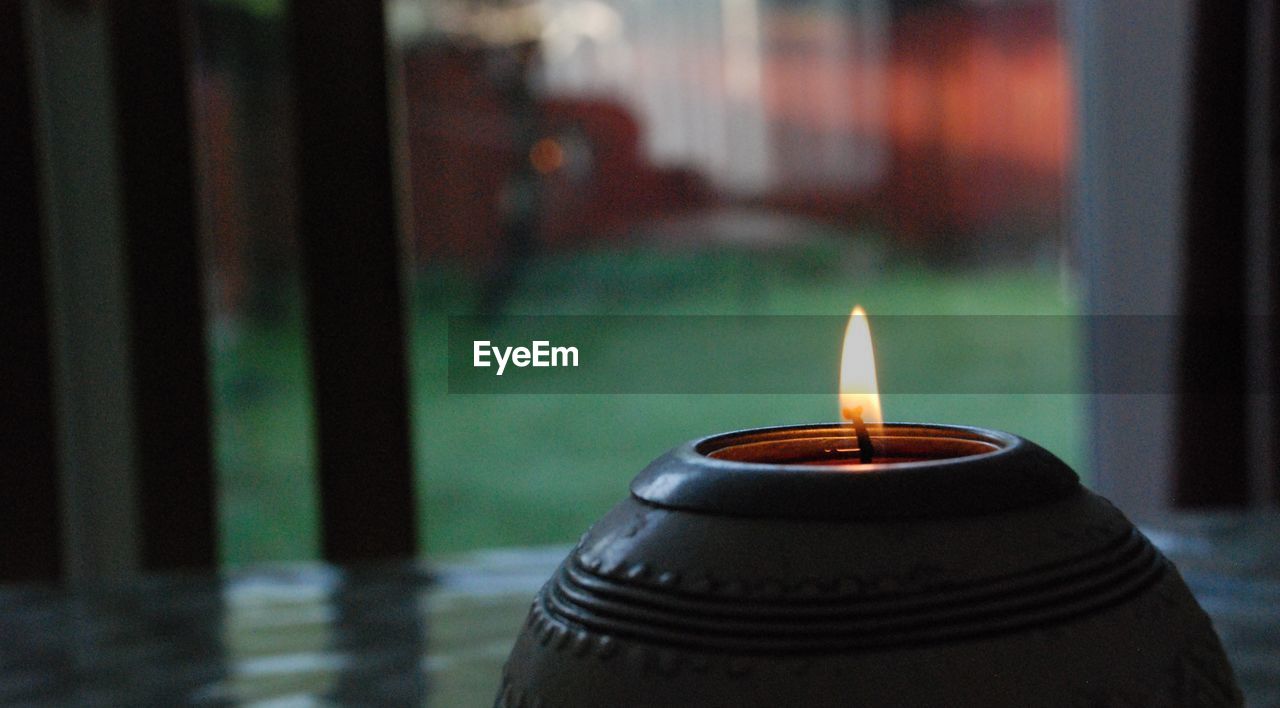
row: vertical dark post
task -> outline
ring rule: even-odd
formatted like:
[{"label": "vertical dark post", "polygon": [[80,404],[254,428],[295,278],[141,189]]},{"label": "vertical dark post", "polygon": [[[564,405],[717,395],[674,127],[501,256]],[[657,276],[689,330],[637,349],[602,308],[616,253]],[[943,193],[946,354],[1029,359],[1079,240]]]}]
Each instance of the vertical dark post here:
[{"label": "vertical dark post", "polygon": [[137,0],[108,3],[108,25],[121,181],[125,265],[128,289],[130,360],[133,385],[141,565],[146,569],[214,566],[217,560],[214,470],[211,459],[210,404],[198,219],[195,183],[188,44],[190,25],[187,3],[164,0]]},{"label": "vertical dark post", "polygon": [[388,105],[383,3],[342,0],[299,0],[291,4],[290,17],[295,65],[300,239],[304,263],[317,428],[324,557],[339,562],[413,555],[416,540],[408,414],[400,251],[395,212]]},{"label": "vertical dark post", "polygon": [[1247,141],[1249,66],[1248,3],[1225,3],[1201,0],[1195,3],[1192,57],[1190,131],[1186,189],[1186,237],[1178,391],[1177,465],[1174,498],[1179,507],[1240,506],[1249,502],[1248,439],[1246,387],[1248,382],[1246,277],[1248,185]]},{"label": "vertical dark post", "polygon": [[5,492],[0,495],[0,581],[53,580],[60,577],[62,561],[52,373],[50,311],[46,297],[47,277],[42,241],[41,202],[26,20],[20,0],[0,0],[0,166],[0,216],[5,234],[0,239],[0,282],[4,290],[0,300],[0,423],[0,459],[6,472]]},{"label": "vertical dark post", "polygon": [[[1269,258],[1268,269],[1269,317],[1270,387],[1272,417],[1270,423],[1270,454],[1273,461],[1280,460],[1280,410],[1276,404],[1280,387],[1280,8],[1273,3],[1269,7],[1269,26],[1266,31],[1268,59],[1266,89],[1268,96],[1264,134],[1266,169],[1266,183],[1268,192],[1267,239]],[[1280,506],[1280,464],[1275,464],[1271,470],[1263,472],[1271,475],[1272,503]]]}]

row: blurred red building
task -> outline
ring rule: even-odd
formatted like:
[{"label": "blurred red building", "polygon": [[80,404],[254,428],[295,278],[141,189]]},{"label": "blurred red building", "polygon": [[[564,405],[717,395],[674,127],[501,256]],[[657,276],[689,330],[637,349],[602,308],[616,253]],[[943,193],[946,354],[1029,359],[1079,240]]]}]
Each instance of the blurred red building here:
[{"label": "blurred red building", "polygon": [[[400,41],[407,155],[406,220],[418,262],[448,262],[485,272],[512,250],[512,225],[522,223],[537,250],[575,249],[645,237],[653,222],[741,207],[788,213],[854,231],[869,225],[908,250],[947,254],[1002,231],[1026,240],[1057,238],[1072,145],[1072,82],[1055,1],[937,3],[891,16],[885,3],[853,3],[861,8],[733,2],[604,4],[598,0],[572,0],[592,5],[596,26],[612,27],[613,35],[574,38],[568,51],[546,35],[534,55],[437,31]],[[256,83],[237,78],[235,60],[206,68],[202,80],[207,203],[223,311],[234,311],[260,272],[245,277],[245,249],[257,251],[251,261],[270,263],[273,249],[287,249],[291,231],[287,77],[278,67]],[[752,11],[741,17],[729,14],[730,7]],[[241,155],[239,168],[224,156]],[[672,229],[659,229],[670,244]]]},{"label": "blurred red building", "polygon": [[[686,164],[658,164],[645,151],[646,130],[672,129],[633,106],[624,84],[602,99],[600,91],[557,92],[555,85],[542,89],[529,107],[541,138],[539,245],[553,250],[619,239],[648,219],[732,204],[775,207],[841,225],[877,224],[905,244],[923,249],[1015,224],[1037,230],[1057,223],[1071,148],[1071,94],[1067,53],[1060,36],[1055,3],[1028,3],[936,6],[881,22],[880,37],[867,40],[867,19],[776,8],[759,20],[755,101],[765,136],[747,148],[765,151],[767,177],[746,188],[722,187],[693,148]],[[512,113],[501,84],[487,67],[492,49],[433,40],[408,49],[405,66],[413,228],[420,258],[461,260],[481,267],[501,246],[501,215],[511,173],[540,154],[516,138]],[[685,114],[706,113],[706,97],[724,94],[729,60],[714,56],[733,42],[698,36],[652,48],[633,40],[631,72],[642,76],[647,64],[661,64],[660,52],[676,52],[681,69],[663,76],[671,102],[689,101]],[[843,150],[849,165],[820,168],[817,162]],[[720,98],[730,126],[741,106]]]}]

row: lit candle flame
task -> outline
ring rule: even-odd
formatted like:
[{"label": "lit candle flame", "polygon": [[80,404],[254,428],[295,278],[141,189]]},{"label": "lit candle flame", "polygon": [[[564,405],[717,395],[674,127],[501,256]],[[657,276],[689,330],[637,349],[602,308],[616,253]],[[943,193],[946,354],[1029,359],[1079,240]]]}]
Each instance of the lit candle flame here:
[{"label": "lit candle flame", "polygon": [[883,422],[871,335],[866,313],[861,306],[855,306],[847,324],[843,345],[840,374],[839,397],[841,417],[851,421],[858,414],[866,423]]}]

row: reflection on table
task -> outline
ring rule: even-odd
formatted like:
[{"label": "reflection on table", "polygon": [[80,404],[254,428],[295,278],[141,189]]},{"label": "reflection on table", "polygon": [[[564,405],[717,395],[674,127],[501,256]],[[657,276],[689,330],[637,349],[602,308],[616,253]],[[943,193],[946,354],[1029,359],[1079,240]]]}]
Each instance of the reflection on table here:
[{"label": "reflection on table", "polygon": [[[116,705],[252,702],[274,705],[309,705],[320,701],[356,704],[421,704],[450,707],[491,705],[503,662],[533,595],[568,550],[567,546],[482,552],[444,562],[341,569],[315,564],[245,568],[216,576],[162,576],[111,586],[74,591],[34,587],[0,588],[0,703]],[[1280,516],[1188,516],[1143,529],[1178,566],[1219,630],[1251,706],[1280,706],[1280,524]]]}]

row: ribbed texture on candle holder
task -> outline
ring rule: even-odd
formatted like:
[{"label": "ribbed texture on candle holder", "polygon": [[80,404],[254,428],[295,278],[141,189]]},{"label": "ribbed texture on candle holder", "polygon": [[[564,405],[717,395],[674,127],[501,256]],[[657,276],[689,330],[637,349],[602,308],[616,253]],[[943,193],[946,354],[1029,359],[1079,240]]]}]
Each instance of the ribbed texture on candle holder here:
[{"label": "ribbed texture on candle holder", "polygon": [[[830,435],[832,425],[739,432],[690,443],[659,459],[633,482],[632,492],[589,531],[537,596],[505,670],[497,706],[609,706],[1238,705],[1241,697],[1212,628],[1174,569],[1114,506],[1081,487],[1065,464],[1026,440],[991,431],[939,426],[885,426],[878,435],[994,441],[986,451],[901,465],[818,468],[710,458],[726,444],[794,443]],[[950,496],[927,492],[931,478],[946,490],[967,480],[981,488]],[[830,501],[869,495],[846,510]],[[927,490],[914,508],[909,494]],[[782,501],[775,514],[765,501]],[[816,492],[804,480],[820,479]]]}]

